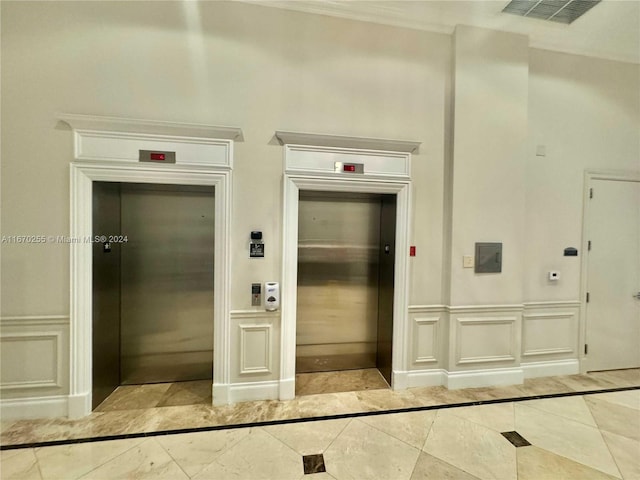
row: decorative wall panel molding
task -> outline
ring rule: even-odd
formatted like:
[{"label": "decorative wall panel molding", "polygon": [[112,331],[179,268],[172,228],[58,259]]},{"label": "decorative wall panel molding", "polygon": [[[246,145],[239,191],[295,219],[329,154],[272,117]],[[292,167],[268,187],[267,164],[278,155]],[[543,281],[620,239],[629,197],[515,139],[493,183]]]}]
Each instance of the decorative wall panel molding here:
[{"label": "decorative wall panel molding", "polygon": [[549,302],[529,303],[525,304],[525,310],[523,314],[522,329],[522,356],[537,360],[541,357],[577,357],[578,327],[578,322],[580,307],[580,302]]},{"label": "decorative wall panel molding", "polygon": [[52,316],[24,316],[4,317],[0,319],[0,335],[1,377],[0,390],[5,398],[8,396],[12,398],[36,395],[60,395],[68,390],[68,370],[69,316],[50,315]]},{"label": "decorative wall panel molding", "polygon": [[471,317],[455,319],[455,365],[490,363],[495,362],[516,362],[516,323],[519,317],[513,316],[497,316],[493,317],[483,317],[477,318]]},{"label": "decorative wall panel molding", "polygon": [[271,364],[271,359],[272,329],[271,325],[257,324],[240,324],[240,374],[271,373],[272,369]]},{"label": "decorative wall panel molding", "polygon": [[[447,335],[448,321],[448,315],[445,305],[412,305],[407,308],[410,323],[408,351],[409,357],[410,382],[416,383],[422,377],[425,381],[432,382],[439,377],[431,375],[433,371],[446,367],[446,356],[443,352],[444,342]],[[430,373],[428,376],[420,375],[420,372]]]}]

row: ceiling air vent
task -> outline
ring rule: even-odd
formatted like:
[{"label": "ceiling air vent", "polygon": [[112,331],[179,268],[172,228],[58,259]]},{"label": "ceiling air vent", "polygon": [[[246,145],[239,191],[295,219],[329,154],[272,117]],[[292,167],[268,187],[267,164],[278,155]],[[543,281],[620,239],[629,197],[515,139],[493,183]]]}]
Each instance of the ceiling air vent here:
[{"label": "ceiling air vent", "polygon": [[512,0],[503,10],[503,12],[528,17],[569,24],[585,13],[602,0]]}]

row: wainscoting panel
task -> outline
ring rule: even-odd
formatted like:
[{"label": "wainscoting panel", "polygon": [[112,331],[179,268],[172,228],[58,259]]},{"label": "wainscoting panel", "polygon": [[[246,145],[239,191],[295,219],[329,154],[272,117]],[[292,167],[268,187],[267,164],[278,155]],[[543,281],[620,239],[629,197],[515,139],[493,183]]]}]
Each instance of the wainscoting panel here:
[{"label": "wainscoting panel", "polygon": [[518,365],[520,360],[521,326],[521,318],[522,306],[510,306],[450,307],[450,360],[449,370],[456,370],[472,368],[494,368]]},{"label": "wainscoting panel", "polygon": [[69,351],[69,316],[30,316],[28,317],[5,317],[0,320],[1,366],[0,389],[3,399],[50,395],[60,395],[68,392]]},{"label": "wainscoting panel", "polygon": [[273,342],[271,333],[272,325],[248,324],[240,324],[240,374],[265,373],[272,373],[271,343]]},{"label": "wainscoting panel", "polygon": [[579,353],[578,343],[579,331],[580,301],[567,301],[565,302],[548,302],[526,303],[524,310],[522,324],[522,364],[528,377],[536,376],[561,375],[579,373],[579,365],[578,361]]},{"label": "wainscoting panel", "polygon": [[231,391],[249,387],[254,383],[261,383],[277,379],[280,360],[279,338],[280,334],[280,312],[272,312],[243,310],[231,312],[231,375],[232,379],[230,387]]},{"label": "wainscoting panel", "polygon": [[441,368],[442,364],[442,350],[443,330],[446,316],[445,307],[437,305],[435,306],[410,306],[409,309],[410,335],[410,347],[409,351],[410,359],[409,366],[410,370],[437,369]]}]

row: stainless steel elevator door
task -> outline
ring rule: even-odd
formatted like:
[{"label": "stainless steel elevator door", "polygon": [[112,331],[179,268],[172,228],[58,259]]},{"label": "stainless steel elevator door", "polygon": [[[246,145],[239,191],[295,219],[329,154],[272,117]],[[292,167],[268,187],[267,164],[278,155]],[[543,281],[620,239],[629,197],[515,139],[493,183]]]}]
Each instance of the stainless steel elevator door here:
[{"label": "stainless steel elevator door", "polygon": [[121,246],[121,384],[132,384],[202,379],[212,379],[213,351],[213,316],[214,202],[214,187],[170,186],[135,184],[122,184],[121,205],[121,228],[128,241]]},{"label": "stainless steel elevator door", "polygon": [[305,372],[371,368],[376,366],[376,353],[378,310],[378,283],[381,203],[379,195],[318,192],[300,192],[299,205],[297,312],[297,335],[296,372]]}]

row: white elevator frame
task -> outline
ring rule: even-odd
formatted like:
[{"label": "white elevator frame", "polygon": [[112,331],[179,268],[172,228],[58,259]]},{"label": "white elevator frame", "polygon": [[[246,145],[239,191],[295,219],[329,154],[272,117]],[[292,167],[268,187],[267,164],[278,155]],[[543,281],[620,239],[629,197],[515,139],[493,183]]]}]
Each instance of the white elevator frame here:
[{"label": "white elevator frame", "polygon": [[[409,342],[408,307],[409,243],[409,224],[411,204],[410,153],[418,147],[419,143],[303,134],[276,132],[277,136],[285,145],[284,205],[283,220],[283,266],[281,282],[281,331],[280,400],[295,398],[295,384],[297,300],[298,233],[299,190],[388,194],[397,195],[396,216],[396,244],[395,255],[392,360],[392,372],[391,387],[395,389],[406,387],[397,377],[408,369]],[[371,158],[378,172],[368,175],[354,175],[326,172],[333,169],[334,161],[362,162],[366,165]],[[304,141],[306,145],[291,145],[289,140]],[[392,167],[392,173],[384,173],[385,167]],[[325,145],[348,145],[329,148]],[[351,144],[361,148],[347,148]],[[296,167],[296,158],[301,160]]]},{"label": "white elevator frame", "polygon": [[[92,191],[94,181],[213,186],[215,190],[214,255],[213,383],[212,390],[215,405],[229,403],[230,361],[230,233],[233,139],[242,139],[242,131],[236,128],[85,116],[61,114],[59,118],[73,127],[75,140],[74,160],[71,164],[71,204],[70,235],[72,239],[87,239],[92,237]],[[70,388],[68,404],[69,418],[80,418],[92,412],[92,243],[80,241],[70,244],[71,297],[70,302]],[[156,164],[137,161],[138,149],[177,151],[177,158],[187,159],[184,164]]]}]

